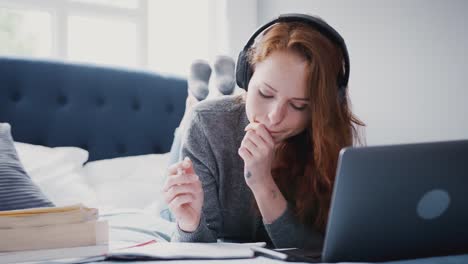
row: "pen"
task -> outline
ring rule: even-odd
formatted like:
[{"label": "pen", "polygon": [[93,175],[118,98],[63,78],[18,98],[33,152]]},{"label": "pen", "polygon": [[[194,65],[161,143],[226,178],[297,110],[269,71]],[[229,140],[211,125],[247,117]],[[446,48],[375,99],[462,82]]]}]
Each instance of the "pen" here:
[{"label": "pen", "polygon": [[265,248],[254,246],[250,248],[254,251],[255,256],[262,256],[274,259],[283,260],[287,260],[288,256],[286,254],[272,250]]},{"label": "pen", "polygon": [[264,247],[262,248],[266,247],[266,242],[253,242],[251,243],[240,243],[243,245],[254,247],[252,246],[260,247]]}]

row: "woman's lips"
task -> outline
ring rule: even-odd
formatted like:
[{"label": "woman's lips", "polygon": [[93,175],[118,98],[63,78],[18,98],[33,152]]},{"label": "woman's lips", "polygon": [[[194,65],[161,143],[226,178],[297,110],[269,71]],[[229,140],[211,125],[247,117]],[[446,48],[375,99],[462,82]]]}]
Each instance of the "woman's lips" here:
[{"label": "woman's lips", "polygon": [[275,131],[269,130],[267,127],[267,131],[271,134],[278,134],[282,132],[280,131]]}]

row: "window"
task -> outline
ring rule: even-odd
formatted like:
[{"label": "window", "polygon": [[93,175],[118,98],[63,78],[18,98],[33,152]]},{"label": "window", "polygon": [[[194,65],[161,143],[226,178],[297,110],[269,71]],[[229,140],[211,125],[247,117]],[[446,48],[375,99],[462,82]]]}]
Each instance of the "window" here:
[{"label": "window", "polygon": [[50,13],[38,11],[28,11],[13,9],[0,8],[0,54],[4,54],[20,56],[41,57],[49,57],[52,53],[52,42],[51,19]]},{"label": "window", "polygon": [[91,61],[102,64],[106,64],[123,65],[133,67],[138,66],[137,55],[137,26],[134,22],[115,19],[105,19],[94,17],[74,16],[70,16],[68,20],[68,33],[67,40],[68,58],[74,61]]},{"label": "window", "polygon": [[112,6],[126,8],[137,8],[139,5],[139,1],[137,0],[73,0],[76,2],[83,2],[95,4]]},{"label": "window", "polygon": [[212,47],[213,37],[212,30],[214,22],[213,7],[215,0],[199,0],[195,1],[177,0],[59,0],[0,0],[0,55],[59,59],[76,62],[128,67],[136,67],[176,75],[185,76],[191,61],[198,58],[209,59],[214,56]]},{"label": "window", "polygon": [[152,69],[163,72],[174,72],[183,75],[187,73],[191,62],[195,59],[201,58],[210,60],[213,54],[212,41],[213,36],[210,30],[210,26],[214,23],[209,15],[210,5],[210,0],[198,0],[194,1],[180,0],[169,0],[164,6],[164,8],[160,8],[160,1],[149,1],[149,8],[151,16],[149,18],[149,64]]}]

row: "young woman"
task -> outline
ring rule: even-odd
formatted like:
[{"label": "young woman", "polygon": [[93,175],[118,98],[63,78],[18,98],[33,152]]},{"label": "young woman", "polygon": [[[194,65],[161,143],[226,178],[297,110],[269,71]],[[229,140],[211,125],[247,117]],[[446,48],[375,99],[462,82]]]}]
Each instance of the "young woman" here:
[{"label": "young woman", "polygon": [[[343,76],[349,73],[349,64],[346,51],[322,27],[329,27],[324,21],[317,18],[299,15],[299,18],[278,20],[265,30],[253,46],[248,48],[246,55],[252,75],[248,74],[246,84],[247,92],[239,96],[225,96],[218,99],[201,101],[191,109],[189,122],[184,130],[182,152],[183,160],[172,165],[164,189],[166,203],[177,221],[178,231],[173,240],[195,242],[215,242],[219,239],[227,241],[245,242],[264,241],[275,247],[321,248],[329,210],[339,152],[342,148],[358,142],[357,128],[365,125],[352,114],[346,89],[347,79],[341,84]],[[197,102],[190,94],[187,102]]]}]

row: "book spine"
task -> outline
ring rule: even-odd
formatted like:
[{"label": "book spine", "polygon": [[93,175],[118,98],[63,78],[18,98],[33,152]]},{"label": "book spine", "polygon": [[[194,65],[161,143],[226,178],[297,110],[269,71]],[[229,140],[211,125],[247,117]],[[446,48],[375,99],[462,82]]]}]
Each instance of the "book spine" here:
[{"label": "book spine", "polygon": [[28,216],[4,216],[0,217],[0,229],[13,228],[22,228],[44,226],[51,225],[66,224],[70,224],[77,223],[94,220],[98,220],[97,210],[93,209],[91,210],[74,210],[74,211],[58,213],[40,214]]},{"label": "book spine", "polygon": [[8,229],[0,230],[0,251],[38,250],[41,249],[64,248],[68,247],[89,246],[108,243],[108,225],[107,221],[91,221],[77,224],[54,225],[39,227]]}]

